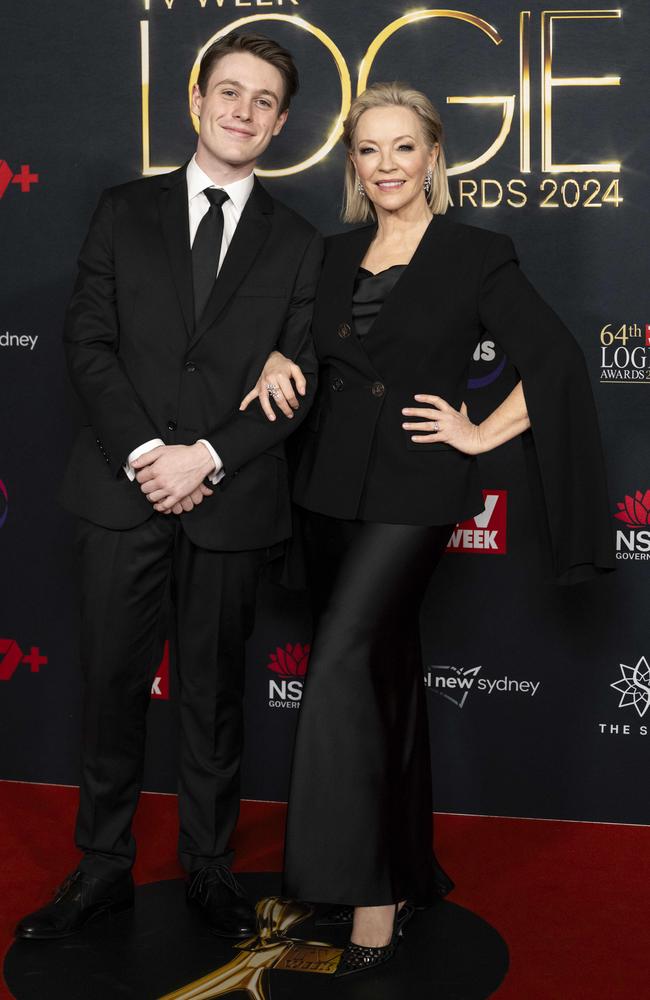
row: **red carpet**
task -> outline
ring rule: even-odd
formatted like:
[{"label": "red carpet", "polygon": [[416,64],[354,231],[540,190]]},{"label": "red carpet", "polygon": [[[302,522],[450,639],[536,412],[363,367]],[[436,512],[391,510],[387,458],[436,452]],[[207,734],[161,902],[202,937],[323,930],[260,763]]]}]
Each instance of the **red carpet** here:
[{"label": "red carpet", "polygon": [[[511,968],[506,981],[495,995],[500,1000],[639,1000],[650,997],[650,828],[561,822],[441,815],[437,817],[437,854],[458,885],[451,898],[481,915],[499,931],[510,948]],[[0,833],[3,847],[0,865],[0,953],[4,958],[16,919],[49,898],[55,885],[78,861],[70,839],[78,794],[74,788],[0,782]],[[183,874],[174,857],[177,824],[175,796],[143,795],[134,830],[139,844],[135,881],[146,882],[179,877]],[[236,839],[237,869],[255,871],[280,869],[285,807],[274,803],[244,802]],[[0,996],[12,996],[2,982]]]}]

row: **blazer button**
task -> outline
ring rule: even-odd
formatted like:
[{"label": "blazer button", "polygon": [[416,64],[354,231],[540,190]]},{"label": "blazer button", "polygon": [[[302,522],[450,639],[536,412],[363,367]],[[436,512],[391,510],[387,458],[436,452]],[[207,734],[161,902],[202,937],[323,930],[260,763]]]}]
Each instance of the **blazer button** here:
[{"label": "blazer button", "polygon": [[177,429],[177,425],[175,421],[171,420],[169,420],[167,424],[167,429],[170,431],[174,431]]},{"label": "blazer button", "polygon": [[191,361],[187,361],[184,366],[186,371],[189,373],[193,373],[197,371],[196,367]]},{"label": "blazer button", "polygon": [[344,383],[343,379],[339,378],[335,378],[331,383],[331,387],[333,391],[342,391],[344,387]]},{"label": "blazer button", "polygon": [[341,323],[338,328],[338,336],[341,338],[346,338],[350,336],[352,331],[350,325],[347,323]]},{"label": "blazer button", "polygon": [[374,382],[371,388],[372,394],[376,397],[383,397],[385,393],[385,387],[383,383],[379,382]]}]

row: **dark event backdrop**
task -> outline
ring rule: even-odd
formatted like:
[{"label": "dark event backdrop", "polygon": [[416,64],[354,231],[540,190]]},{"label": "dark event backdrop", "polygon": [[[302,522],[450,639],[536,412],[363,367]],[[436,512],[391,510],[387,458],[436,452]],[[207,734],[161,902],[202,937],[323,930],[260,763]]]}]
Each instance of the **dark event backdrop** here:
[{"label": "dark event backdrop", "polygon": [[[343,151],[336,137],[351,96],[369,80],[403,79],[429,93],[445,120],[454,219],[511,234],[528,277],[574,332],[587,357],[606,451],[618,572],[569,589],[549,583],[521,439],[481,458],[487,512],[458,529],[428,596],[422,627],[437,811],[650,824],[650,803],[642,790],[649,760],[650,686],[647,592],[650,569],[650,467],[647,429],[650,415],[650,308],[647,265],[648,191],[647,51],[650,40],[650,12],[639,0],[619,8],[518,6],[501,0],[477,0],[459,10],[414,10],[403,0],[72,0],[62,6],[40,0],[3,0],[1,42],[0,198],[2,419],[0,423],[0,778],[77,783],[80,693],[71,518],[58,507],[55,495],[79,414],[64,371],[60,332],[78,250],[100,191],[107,186],[179,165],[192,154],[196,139],[186,100],[195,60],[214,35],[236,25],[272,35],[295,51],[303,83],[285,130],[266,155],[261,173],[271,190],[329,234],[339,229]],[[304,595],[264,585],[247,664],[245,798],[285,799],[291,748],[311,634]],[[164,657],[154,687],[150,715],[145,788],[175,790],[176,688],[173,658]],[[477,349],[466,398],[473,418],[481,419],[507,394],[517,377],[487,331]]]}]

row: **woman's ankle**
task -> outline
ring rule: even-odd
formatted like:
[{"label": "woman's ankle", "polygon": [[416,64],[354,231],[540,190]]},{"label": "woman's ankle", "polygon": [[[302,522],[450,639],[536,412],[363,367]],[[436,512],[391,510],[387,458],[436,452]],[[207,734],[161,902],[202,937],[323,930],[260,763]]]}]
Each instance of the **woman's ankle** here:
[{"label": "woman's ankle", "polygon": [[395,903],[384,906],[356,907],[354,913],[351,941],[356,944],[367,947],[385,947],[391,940],[393,935],[396,909]]}]

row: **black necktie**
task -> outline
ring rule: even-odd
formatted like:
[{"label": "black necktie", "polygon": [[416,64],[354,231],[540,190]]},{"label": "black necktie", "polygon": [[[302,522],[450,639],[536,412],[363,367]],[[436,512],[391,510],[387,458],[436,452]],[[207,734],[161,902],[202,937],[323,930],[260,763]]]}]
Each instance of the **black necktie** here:
[{"label": "black necktie", "polygon": [[196,233],[192,247],[192,263],[193,269],[195,322],[199,321],[215,284],[220,255],[224,224],[222,206],[229,197],[225,191],[213,188],[207,188],[203,192],[210,202],[210,207],[207,213],[203,216]]}]

